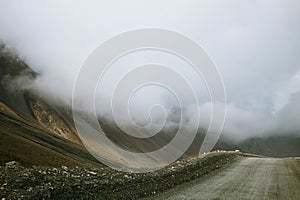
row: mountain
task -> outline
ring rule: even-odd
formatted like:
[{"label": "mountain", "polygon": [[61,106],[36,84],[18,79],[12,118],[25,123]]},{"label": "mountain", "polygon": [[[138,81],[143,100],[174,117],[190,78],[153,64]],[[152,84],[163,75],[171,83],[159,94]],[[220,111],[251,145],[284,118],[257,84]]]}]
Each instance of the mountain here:
[{"label": "mountain", "polygon": [[[0,42],[0,151],[0,164],[13,160],[17,161],[27,166],[36,165],[59,166],[63,165],[68,166],[102,166],[86,149],[77,135],[72,117],[72,113],[71,108],[67,105],[52,103],[38,94],[31,91],[23,86],[36,78],[40,75],[34,71],[24,62],[2,44]],[[300,138],[295,136],[274,136],[267,138],[252,138],[239,142],[234,142],[222,135],[213,150],[234,150],[238,149],[245,152],[277,157],[290,156],[300,156]],[[114,124],[103,119],[99,122],[109,138],[122,148],[137,152],[148,152],[160,148],[169,142],[174,135],[166,130],[161,132],[159,136],[155,136],[148,139],[142,139],[131,137],[125,134]],[[205,134],[205,130],[199,130],[197,135],[193,143],[183,156],[186,157],[197,155]],[[113,160],[119,159],[114,153],[108,151],[106,158]]]},{"label": "mountain", "polygon": [[265,137],[258,137],[250,138],[248,139],[238,143],[237,145],[241,151],[245,152],[249,152],[255,154],[263,155],[273,157],[299,157],[300,155],[300,137],[292,134],[290,135],[276,135]]},{"label": "mountain", "polygon": [[60,107],[49,104],[43,99],[23,88],[18,85],[18,81],[26,81],[26,79],[34,79],[38,74],[36,73],[15,55],[6,49],[4,45],[0,45],[0,137],[0,165],[11,160],[15,160],[25,165],[36,165],[59,166],[63,165],[70,166],[95,166],[100,165],[87,151],[82,144],[70,122],[71,120],[71,114],[67,108],[62,106]]}]

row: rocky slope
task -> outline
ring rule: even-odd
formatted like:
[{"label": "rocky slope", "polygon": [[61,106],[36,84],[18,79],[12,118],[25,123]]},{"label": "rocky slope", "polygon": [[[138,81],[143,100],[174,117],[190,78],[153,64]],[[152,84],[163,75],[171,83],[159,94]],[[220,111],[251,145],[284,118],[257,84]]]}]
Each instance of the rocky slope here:
[{"label": "rocky slope", "polygon": [[71,113],[67,110],[48,103],[44,99],[22,87],[23,81],[28,81],[38,76],[35,72],[3,45],[0,45],[0,129],[0,164],[13,160],[17,161],[26,166],[38,165],[51,166],[59,166],[63,165],[70,166],[95,166],[100,165],[85,149],[81,143],[70,121]]},{"label": "rocky slope", "polygon": [[[35,72],[1,43],[0,48],[0,135],[0,164],[10,160],[15,160],[25,165],[32,165],[36,164],[49,165],[54,166],[54,163],[67,165],[95,165],[96,161],[86,151],[76,133],[72,119],[71,109],[66,105],[55,105],[24,87],[22,83],[26,83],[36,78],[39,74]],[[271,138],[254,138],[238,143],[234,143],[227,138],[221,137],[214,149],[234,150],[239,149],[245,152],[274,156],[300,156],[300,151],[299,144],[300,138],[291,136],[281,137],[275,136]],[[102,125],[112,140],[123,147],[133,151],[148,152],[159,148],[168,142],[168,138],[160,139],[154,137],[150,139],[138,139],[126,136],[122,131],[112,124],[108,124],[102,121]],[[197,155],[204,136],[204,130],[200,130],[194,142],[182,158]]]},{"label": "rocky slope", "polygon": [[[206,155],[201,158],[189,161],[186,159],[197,155],[204,136],[204,130],[199,130],[194,142],[181,159],[172,165],[153,173],[143,174],[134,174],[118,172],[104,166],[87,152],[76,133],[72,119],[71,109],[66,105],[55,105],[24,87],[25,83],[34,79],[39,75],[16,56],[0,44],[0,182],[0,199],[41,199],[45,198],[60,199],[135,199],[164,191],[177,185],[203,176],[211,171],[227,165],[244,155],[235,152],[227,153],[215,153]],[[220,149],[231,150],[239,149],[245,152],[274,156],[300,156],[299,137],[291,136],[275,136],[268,138],[254,138],[238,143],[234,143],[222,135],[214,150]],[[147,152],[160,147],[167,141],[160,140],[153,138],[146,140],[127,137],[115,125],[100,121],[111,139],[124,148],[134,151]]]},{"label": "rocky slope", "polygon": [[200,178],[212,171],[227,167],[232,163],[245,155],[234,152],[220,152],[218,153],[210,153],[198,159],[184,160],[179,161],[165,168],[152,173],[145,173],[141,174],[118,172],[107,167],[89,168],[74,167],[70,168],[63,166],[58,168],[48,167],[39,167],[35,166],[30,168],[26,168],[15,162],[8,162],[4,167],[0,167],[0,198],[11,199],[139,199],[143,197],[150,196],[169,189],[177,185],[196,179]]}]

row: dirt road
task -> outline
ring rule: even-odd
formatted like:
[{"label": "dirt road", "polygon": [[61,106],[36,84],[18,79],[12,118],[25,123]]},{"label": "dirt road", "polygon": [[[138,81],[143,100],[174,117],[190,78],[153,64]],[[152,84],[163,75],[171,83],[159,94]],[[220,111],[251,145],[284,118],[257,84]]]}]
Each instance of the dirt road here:
[{"label": "dirt road", "polygon": [[277,159],[273,158],[245,158],[238,161],[226,169],[217,171],[201,179],[182,185],[180,185],[160,195],[153,197],[153,199],[231,199],[286,199],[293,200],[300,199],[300,159],[298,158]]}]

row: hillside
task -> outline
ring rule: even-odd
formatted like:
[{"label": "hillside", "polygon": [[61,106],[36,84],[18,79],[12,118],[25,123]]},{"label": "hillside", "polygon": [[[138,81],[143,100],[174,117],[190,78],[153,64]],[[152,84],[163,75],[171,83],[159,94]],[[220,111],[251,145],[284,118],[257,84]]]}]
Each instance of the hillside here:
[{"label": "hillside", "polygon": [[85,150],[74,129],[68,121],[71,117],[70,113],[60,108],[60,112],[55,112],[59,108],[46,103],[43,99],[21,87],[17,83],[18,78],[23,77],[34,79],[38,74],[33,71],[21,60],[2,45],[0,51],[0,129],[0,164],[13,160],[17,161],[27,166],[37,165],[52,166],[59,166],[63,165],[70,166],[97,166],[100,164]]},{"label": "hillside", "polygon": [[[3,45],[0,46],[0,138],[0,164],[13,160],[17,161],[27,166],[34,165],[59,166],[63,165],[70,166],[94,166],[101,165],[85,149],[76,133],[73,122],[71,108],[66,105],[59,105],[51,103],[39,95],[23,87],[21,83],[31,81],[40,75],[35,72],[25,63]],[[237,143],[232,142],[229,138],[222,136],[221,137],[213,150],[233,150],[238,149],[244,152],[276,157],[293,156],[300,156],[300,150],[299,146],[300,138],[292,136],[273,136],[269,138],[253,138]],[[161,147],[169,141],[171,133],[167,138],[162,131],[163,140],[157,136],[149,139],[139,139],[127,136],[114,124],[101,120],[101,125],[108,134],[112,141],[119,145],[123,148],[138,152],[149,152]],[[205,130],[199,130],[197,135],[193,143],[182,158],[198,155],[199,148],[203,141]],[[112,159],[114,157],[107,155]]]}]

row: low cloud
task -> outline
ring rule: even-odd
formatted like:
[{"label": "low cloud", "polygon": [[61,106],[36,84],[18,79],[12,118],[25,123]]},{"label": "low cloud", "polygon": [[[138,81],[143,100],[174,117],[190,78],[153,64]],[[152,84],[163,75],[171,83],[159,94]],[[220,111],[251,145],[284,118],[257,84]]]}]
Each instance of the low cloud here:
[{"label": "low cloud", "polygon": [[[254,136],[263,136],[273,134],[300,134],[299,119],[300,110],[299,105],[300,35],[300,2],[291,0],[285,1],[276,0],[256,1],[242,1],[230,0],[225,2],[207,1],[191,1],[187,2],[179,1],[127,1],[122,2],[112,1],[104,3],[99,1],[78,2],[68,1],[47,1],[41,2],[33,0],[20,1],[0,1],[0,38],[8,45],[16,48],[21,58],[40,75],[33,84],[25,76],[20,79],[14,80],[15,85],[27,86],[49,98],[65,102],[71,105],[73,86],[82,64],[92,50],[104,41],[117,34],[129,30],[147,27],[156,27],[174,30],[185,34],[203,46],[218,67],[225,83],[227,98],[227,116],[223,133],[235,139],[239,140]],[[146,114],[142,108],[153,101],[153,96],[161,96],[165,98],[154,98],[161,104],[168,104],[170,108],[177,106],[160,92],[150,92],[146,90],[142,98],[137,99],[136,105],[144,112],[139,112],[137,108],[133,113],[140,123],[147,122]],[[209,95],[198,85],[203,84],[193,78],[193,72],[183,69],[187,66],[179,66],[191,79],[192,85],[196,87],[200,102],[197,106],[201,107],[202,126],[206,127],[210,117]],[[193,105],[183,105],[183,110],[192,117]],[[104,100],[98,105],[107,105],[105,92],[99,96],[98,100]],[[170,64],[179,65],[174,59]],[[172,109],[167,110],[170,115]],[[162,116],[158,115],[157,120]]]}]

